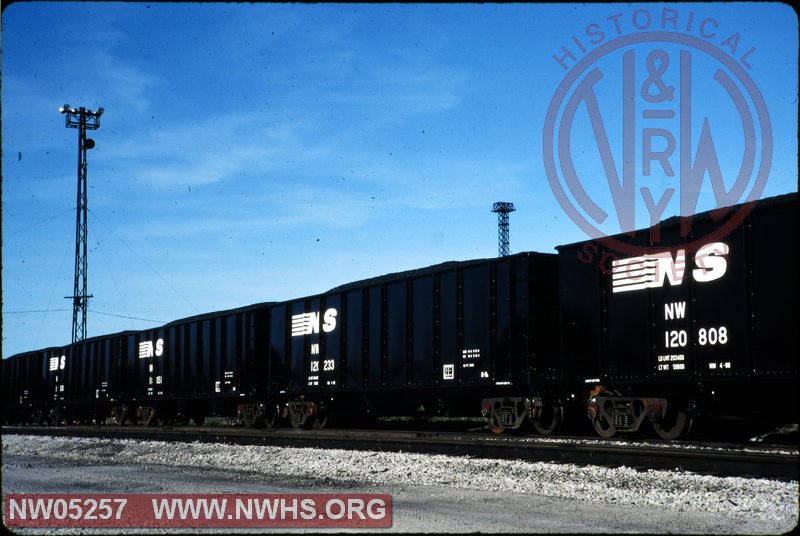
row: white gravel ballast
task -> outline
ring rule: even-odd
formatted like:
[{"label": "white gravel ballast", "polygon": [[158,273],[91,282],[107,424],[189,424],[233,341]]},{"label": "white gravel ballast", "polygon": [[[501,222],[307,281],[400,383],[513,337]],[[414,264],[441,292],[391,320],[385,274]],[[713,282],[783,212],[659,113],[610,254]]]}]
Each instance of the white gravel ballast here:
[{"label": "white gravel ballast", "polygon": [[705,476],[686,472],[602,467],[423,454],[193,443],[3,435],[3,493],[18,493],[391,493],[394,507],[392,531],[455,532],[541,532],[756,533],[780,534],[791,531],[798,523],[798,483],[761,479]]}]

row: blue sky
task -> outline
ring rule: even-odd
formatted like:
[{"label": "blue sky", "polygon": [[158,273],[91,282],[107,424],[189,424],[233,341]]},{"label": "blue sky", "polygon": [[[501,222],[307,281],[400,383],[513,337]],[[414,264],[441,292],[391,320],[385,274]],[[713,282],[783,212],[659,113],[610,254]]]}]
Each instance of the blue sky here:
[{"label": "blue sky", "polygon": [[[7,6],[2,13],[2,241],[3,357],[27,350],[67,344],[71,336],[71,301],[74,260],[77,134],[57,111],[62,104],[106,109],[89,156],[89,336],[150,327],[192,314],[314,294],[350,281],[443,262],[497,256],[497,219],[490,211],[493,201],[514,201],[518,211],[511,215],[511,251],[553,251],[555,246],[588,238],[567,215],[551,191],[543,163],[544,117],[566,72],[552,57],[567,45],[582,59],[573,35],[589,52],[619,36],[657,29],[666,8],[676,17],[677,32],[709,43],[737,62],[750,49],[746,72],[760,92],[770,114],[773,151],[764,197],[797,190],[798,16],[785,4],[441,4],[400,5],[24,2]],[[741,123],[719,88],[697,75],[692,111],[694,144],[699,139],[704,116],[709,118],[723,173],[730,187],[744,148]],[[590,122],[578,116],[570,133],[574,163],[582,179],[601,168]],[[598,93],[613,148],[617,150],[621,115],[609,85]],[[605,81],[621,80],[619,55],[600,61]],[[586,182],[589,195],[607,201],[607,182]],[[694,69],[712,72],[715,58],[694,53]],[[713,208],[712,188],[705,182],[699,209]],[[647,50],[642,45],[638,84],[645,83]],[[647,226],[647,214],[638,203],[636,227]],[[670,58],[678,58],[680,45],[663,45]],[[663,188],[676,178],[650,177]],[[678,212],[677,200],[666,207],[665,217]],[[603,231],[620,232],[613,217]],[[736,33],[736,52],[723,40]],[[678,87],[673,70],[664,81]],[[601,30],[605,41],[592,44]]]}]

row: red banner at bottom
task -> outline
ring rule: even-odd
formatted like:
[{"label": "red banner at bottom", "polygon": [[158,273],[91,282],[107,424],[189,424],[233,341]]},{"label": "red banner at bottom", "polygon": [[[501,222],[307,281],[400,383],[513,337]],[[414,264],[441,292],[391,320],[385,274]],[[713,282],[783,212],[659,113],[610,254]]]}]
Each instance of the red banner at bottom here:
[{"label": "red banner at bottom", "polygon": [[7,494],[5,498],[5,526],[10,527],[30,527],[53,528],[71,527],[90,528],[150,528],[210,527],[225,528],[386,528],[391,527],[391,496],[387,494]]}]

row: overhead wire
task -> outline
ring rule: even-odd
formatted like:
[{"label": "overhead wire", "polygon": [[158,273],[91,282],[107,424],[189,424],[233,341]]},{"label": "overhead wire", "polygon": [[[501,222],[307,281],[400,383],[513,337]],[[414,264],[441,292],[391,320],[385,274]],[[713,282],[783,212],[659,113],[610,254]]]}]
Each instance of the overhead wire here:
[{"label": "overhead wire", "polygon": [[196,312],[200,312],[198,308],[196,307],[179,291],[165,278],[142,256],[135,250],[110,227],[90,209],[87,208],[88,212],[110,232],[134,254],[138,258],[174,292],[182,299]]},{"label": "overhead wire", "polygon": [[73,310],[71,309],[41,309],[39,310],[30,310],[8,311],[3,311],[4,314],[25,314],[38,313],[61,312],[65,312]]},{"label": "overhead wire", "polygon": [[[26,310],[4,310],[2,314],[42,314],[42,319],[37,330],[33,346],[37,345],[49,313],[66,312],[73,310],[68,308],[51,308],[53,298],[59,285],[63,269],[72,244],[68,240],[49,295],[46,308]],[[125,315],[91,309],[87,309],[95,314],[127,319],[131,320],[131,326],[135,330],[134,320],[139,321],[157,323],[167,323],[163,320],[131,315],[131,309],[138,309],[144,312],[152,309],[127,305],[123,296],[101,244],[98,239],[97,244],[121,301]],[[188,299],[127,242],[121,237],[95,213],[87,207],[87,210],[91,215],[97,221],[123,244],[195,312],[201,312]],[[75,212],[76,208],[72,207],[63,211],[20,229],[10,231],[11,236],[24,232],[58,218],[69,212]],[[177,315],[186,314],[178,311],[172,311]],[[108,304],[104,306],[109,306],[113,309],[113,305]]]},{"label": "overhead wire", "polygon": [[[124,298],[120,290],[110,265],[101,246],[101,242],[98,240],[96,240],[97,247],[101,254],[108,270],[109,274],[125,310],[126,314],[131,315],[127,308]],[[131,321],[131,328],[136,329],[133,321],[133,317],[127,316]],[[103,314],[96,311],[91,311],[99,314]],[[119,316],[118,314],[113,316]]]},{"label": "overhead wire", "polygon": [[95,309],[87,309],[91,312],[96,314],[115,317],[127,319],[144,321],[149,322],[161,324],[166,324],[168,321],[156,319],[152,319],[122,315],[94,310]]},{"label": "overhead wire", "polygon": [[47,318],[47,314],[50,310],[53,296],[60,280],[62,270],[70,249],[70,244],[68,243],[66,247],[59,266],[54,283],[49,296],[46,309],[42,316],[42,320],[37,331],[34,341],[34,347],[38,346],[38,341]]},{"label": "overhead wire", "polygon": [[118,314],[137,315],[143,315],[170,316],[176,318],[194,313],[187,312],[187,309],[180,310],[174,309],[165,309],[160,307],[144,306],[138,306],[133,304],[127,303],[123,306],[122,304],[115,302],[110,302],[93,299],[91,303],[94,307],[104,311],[114,312]]},{"label": "overhead wire", "polygon": [[61,212],[51,216],[47,218],[42,219],[37,222],[26,227],[10,231],[9,234],[14,235],[31,229],[48,222],[53,220],[69,212],[73,212],[77,209],[74,206]]}]

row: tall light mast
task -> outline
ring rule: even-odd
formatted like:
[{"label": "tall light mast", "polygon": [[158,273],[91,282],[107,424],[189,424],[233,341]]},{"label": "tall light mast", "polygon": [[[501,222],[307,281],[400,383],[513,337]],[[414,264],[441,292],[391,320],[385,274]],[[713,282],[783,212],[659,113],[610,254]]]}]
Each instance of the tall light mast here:
[{"label": "tall light mast", "polygon": [[95,147],[94,140],[86,137],[86,130],[97,130],[100,126],[99,119],[105,110],[101,107],[94,111],[81,107],[77,109],[73,108],[68,104],[64,104],[59,110],[66,118],[66,128],[78,128],[78,147],[76,233],[75,246],[75,270],[73,295],[65,298],[73,300],[72,343],[86,339],[87,332],[87,302],[92,296],[88,294],[87,273],[88,258],[87,245],[87,150]]},{"label": "tall light mast", "polygon": [[510,255],[509,234],[509,213],[516,210],[512,202],[495,202],[492,211],[498,214],[498,256],[502,257]]}]

